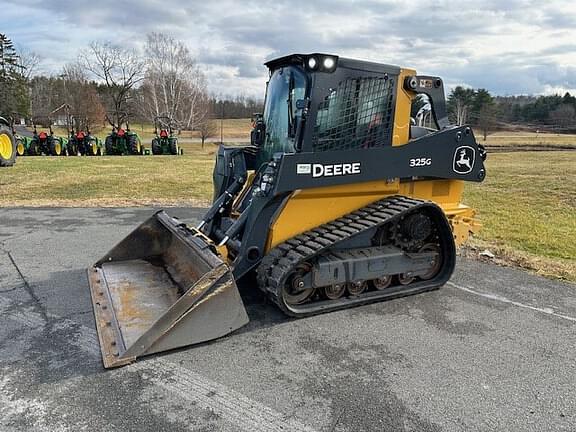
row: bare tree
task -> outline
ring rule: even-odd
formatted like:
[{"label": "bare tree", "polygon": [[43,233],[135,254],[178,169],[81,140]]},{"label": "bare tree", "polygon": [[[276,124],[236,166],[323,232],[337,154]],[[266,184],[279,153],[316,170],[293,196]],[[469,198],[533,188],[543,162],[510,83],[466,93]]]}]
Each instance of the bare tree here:
[{"label": "bare tree", "polygon": [[92,42],[87,50],[80,54],[80,65],[86,70],[90,72],[98,79],[104,82],[106,87],[105,103],[106,109],[106,120],[114,127],[119,128],[129,117],[131,113],[130,104],[132,97],[133,90],[143,79],[144,62],[135,51],[116,46],[109,42],[102,43]]},{"label": "bare tree", "polygon": [[451,91],[447,101],[447,106],[454,122],[458,125],[462,125],[467,123],[472,110],[475,95],[474,90],[465,88],[458,86]]},{"label": "bare tree", "polygon": [[205,144],[206,139],[212,137],[217,133],[218,129],[216,124],[213,119],[206,119],[199,125],[198,129],[200,133],[201,143],[203,149]]},{"label": "bare tree", "polygon": [[205,142],[207,138],[214,137],[214,135],[218,132],[218,128],[216,123],[213,118],[213,116],[209,114],[211,112],[207,110],[207,114],[198,125],[197,128],[200,134],[202,148],[204,148]]},{"label": "bare tree", "polygon": [[481,131],[483,136],[483,140],[486,141],[488,135],[494,131],[497,126],[497,122],[496,118],[497,114],[497,110],[496,106],[492,102],[487,104],[483,105],[480,109],[477,120],[477,124]]},{"label": "bare tree", "polygon": [[20,63],[22,67],[22,73],[25,79],[29,82],[32,77],[36,75],[42,60],[39,54],[24,48],[20,48],[19,53],[20,59]]},{"label": "bare tree", "polygon": [[557,126],[564,128],[571,127],[576,125],[576,110],[574,106],[569,104],[560,104],[557,108],[550,112],[550,118],[554,123]]},{"label": "bare tree", "polygon": [[146,63],[147,67],[142,92],[145,115],[152,120],[157,116],[168,116],[182,128],[190,130],[198,128],[203,123],[207,116],[207,99],[206,80],[188,49],[183,43],[161,33],[151,33],[147,35],[146,54]]},{"label": "bare tree", "polygon": [[42,118],[47,118],[53,109],[62,104],[62,101],[59,96],[55,83],[55,79],[40,76],[32,79],[30,84],[31,90],[30,94],[31,102],[31,110],[30,114],[32,117],[37,119]]},{"label": "bare tree", "polygon": [[455,104],[455,106],[456,124],[460,126],[466,123],[467,121],[468,116],[469,112],[469,106],[461,99],[456,99]]},{"label": "bare tree", "polygon": [[99,96],[96,91],[94,83],[90,83],[86,72],[80,63],[76,62],[65,65],[60,76],[64,79],[65,98],[65,102],[69,107],[69,111],[73,120],[73,127],[77,130],[81,129],[85,127],[91,129],[103,123],[106,113]]}]

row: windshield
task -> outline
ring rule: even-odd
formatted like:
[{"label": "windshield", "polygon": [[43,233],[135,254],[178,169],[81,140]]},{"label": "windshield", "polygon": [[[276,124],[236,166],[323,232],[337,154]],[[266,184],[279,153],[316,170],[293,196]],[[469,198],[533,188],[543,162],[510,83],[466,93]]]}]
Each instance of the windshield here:
[{"label": "windshield", "polygon": [[266,100],[263,117],[266,128],[266,138],[258,156],[258,165],[269,161],[274,153],[293,153],[295,149],[294,144],[297,124],[302,111],[296,107],[298,100],[303,100],[306,95],[307,79],[305,73],[296,67],[291,66],[274,71],[268,84]]}]

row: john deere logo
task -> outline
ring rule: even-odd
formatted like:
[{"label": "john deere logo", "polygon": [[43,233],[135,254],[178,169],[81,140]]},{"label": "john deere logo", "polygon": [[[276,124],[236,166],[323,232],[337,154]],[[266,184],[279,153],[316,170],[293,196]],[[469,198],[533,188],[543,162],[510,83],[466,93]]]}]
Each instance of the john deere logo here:
[{"label": "john deere logo", "polygon": [[455,150],[454,157],[453,166],[453,170],[457,173],[462,175],[467,174],[471,172],[473,168],[475,159],[475,149],[469,146],[460,146]]},{"label": "john deere logo", "polygon": [[360,174],[361,170],[361,162],[352,162],[354,163],[332,164],[297,164],[296,172],[300,175],[304,174],[309,175],[311,174],[313,178],[322,177],[343,176]]}]

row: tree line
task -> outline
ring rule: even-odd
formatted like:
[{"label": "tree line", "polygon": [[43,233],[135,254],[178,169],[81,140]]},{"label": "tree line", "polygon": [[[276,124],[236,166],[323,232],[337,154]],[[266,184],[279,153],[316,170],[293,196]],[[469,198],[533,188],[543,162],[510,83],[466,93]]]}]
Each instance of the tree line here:
[{"label": "tree line", "polygon": [[243,95],[239,95],[234,97],[228,96],[224,98],[212,97],[210,101],[211,107],[211,111],[219,118],[232,119],[251,118],[256,113],[263,113],[263,100],[251,97],[247,97]]},{"label": "tree line", "polygon": [[146,39],[144,54],[107,42],[93,42],[79,53],[75,60],[65,65],[59,73],[50,76],[33,73],[42,61],[36,54],[18,53],[7,36],[0,34],[0,112],[6,116],[22,117],[44,126],[55,121],[65,119],[73,129],[98,128],[107,124],[117,129],[128,122],[153,122],[156,118],[161,124],[170,122],[172,127],[183,130],[198,130],[211,134],[210,120],[222,115],[226,118],[239,118],[248,117],[262,109],[262,102],[255,99],[243,97],[216,97],[209,94],[205,75],[184,43],[162,33],[149,33]]},{"label": "tree line", "polygon": [[553,127],[557,129],[576,129],[576,97],[567,92],[563,96],[557,95],[535,97],[531,96],[518,96],[496,97],[495,99],[498,105],[502,120],[513,123],[530,123],[543,126]]},{"label": "tree line", "polygon": [[558,132],[576,132],[576,97],[567,92],[562,96],[558,95],[546,96],[492,96],[487,89],[475,89],[458,86],[451,91],[447,99],[447,107],[450,119],[456,125],[470,124],[480,129],[485,139],[490,132],[500,129],[509,129],[515,126],[529,127],[539,130],[552,130]]}]

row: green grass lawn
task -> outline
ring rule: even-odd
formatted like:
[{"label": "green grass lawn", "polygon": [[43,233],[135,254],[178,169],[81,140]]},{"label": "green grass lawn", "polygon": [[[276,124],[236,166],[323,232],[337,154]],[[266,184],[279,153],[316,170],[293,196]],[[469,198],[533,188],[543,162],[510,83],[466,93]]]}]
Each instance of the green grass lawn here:
[{"label": "green grass lawn", "polygon": [[185,152],[184,156],[122,156],[86,157],[20,157],[14,167],[0,171],[0,186],[4,192],[0,200],[0,206],[123,206],[156,204],[161,205],[208,205],[212,192],[212,175],[216,146],[208,143],[203,150],[199,144],[182,145]]},{"label": "green grass lawn", "polygon": [[[525,152],[490,154],[486,163],[488,172],[486,180],[480,184],[467,183],[464,202],[477,209],[484,227],[472,244],[495,252],[500,258],[545,274],[576,281],[576,154],[573,150],[550,152]],[[212,194],[212,173],[216,146],[208,143],[204,150],[197,144],[184,144],[185,156],[71,157],[20,157],[14,167],[0,170],[1,206],[60,206],[209,205]]]},{"label": "green grass lawn", "polygon": [[478,210],[484,226],[478,237],[477,243],[482,247],[489,247],[500,256],[543,274],[552,274],[576,281],[576,243],[574,239],[576,235],[576,152],[524,152],[489,155],[487,162],[487,179],[481,184],[467,184],[465,192],[465,202]]}]

